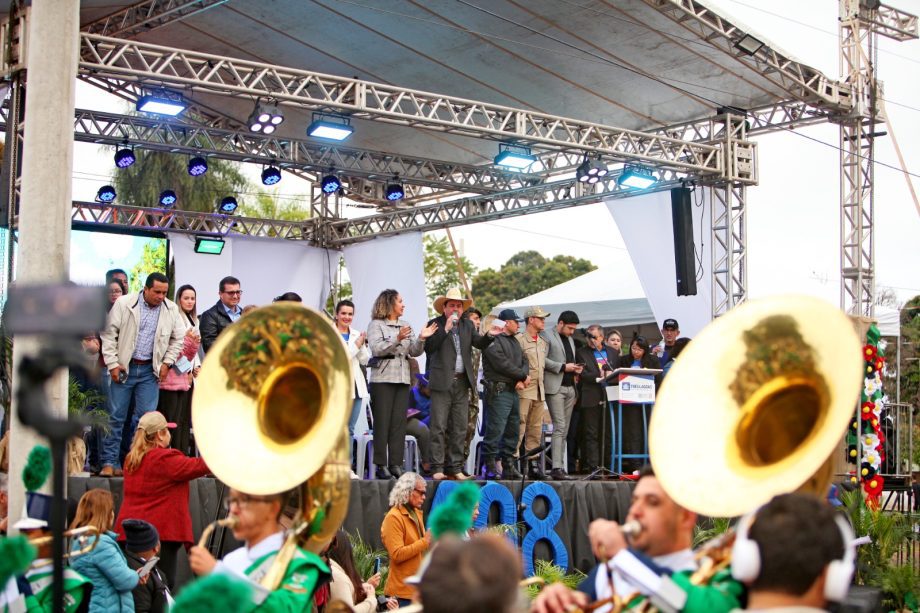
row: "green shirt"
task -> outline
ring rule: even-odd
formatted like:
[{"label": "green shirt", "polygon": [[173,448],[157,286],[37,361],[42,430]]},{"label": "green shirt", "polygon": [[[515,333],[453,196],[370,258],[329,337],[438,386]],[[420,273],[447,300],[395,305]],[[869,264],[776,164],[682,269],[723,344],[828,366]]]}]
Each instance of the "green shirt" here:
[{"label": "green shirt", "polygon": [[[318,556],[297,547],[296,553],[289,564],[279,587],[270,593],[259,603],[255,603],[251,611],[264,613],[309,611],[312,607],[313,595],[317,587],[329,579],[330,571],[325,562]],[[253,582],[258,583],[268,571],[279,551],[275,551],[258,558],[244,573]]]}]

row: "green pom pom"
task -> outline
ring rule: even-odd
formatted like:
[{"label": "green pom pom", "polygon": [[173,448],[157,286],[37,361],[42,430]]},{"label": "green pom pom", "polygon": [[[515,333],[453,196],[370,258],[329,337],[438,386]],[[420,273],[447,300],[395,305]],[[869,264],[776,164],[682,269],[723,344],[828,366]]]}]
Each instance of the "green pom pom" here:
[{"label": "green pom pom", "polygon": [[223,613],[244,613],[253,609],[251,589],[242,581],[223,573],[214,573],[197,580],[187,586],[179,593],[171,610],[172,613],[197,613],[207,611],[213,611]]},{"label": "green pom pom", "polygon": [[475,483],[467,481],[457,486],[450,494],[443,503],[436,507],[429,517],[429,528],[435,540],[446,534],[451,533],[459,536],[467,532],[472,525],[472,515],[474,507],[478,504],[479,496],[479,488]]},{"label": "green pom pom", "polygon": [[51,471],[51,454],[49,448],[38,445],[33,448],[29,454],[26,466],[23,468],[22,477],[24,485],[27,491],[34,492],[40,489],[44,484]]},{"label": "green pom pom", "polygon": [[37,554],[36,548],[23,536],[0,539],[0,586],[5,585],[10,578],[24,574]]},{"label": "green pom pom", "polygon": [[872,324],[869,328],[867,332],[867,345],[877,346],[880,339],[881,339],[881,335],[880,331],[876,325]]}]

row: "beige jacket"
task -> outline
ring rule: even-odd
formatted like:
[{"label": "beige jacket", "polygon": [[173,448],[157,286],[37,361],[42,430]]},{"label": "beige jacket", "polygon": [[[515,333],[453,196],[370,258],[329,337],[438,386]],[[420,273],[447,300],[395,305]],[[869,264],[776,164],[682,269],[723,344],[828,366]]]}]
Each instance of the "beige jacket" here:
[{"label": "beige jacket", "polygon": [[[105,330],[100,335],[102,343],[102,356],[107,369],[111,370],[118,365],[128,368],[135,350],[140,320],[140,301],[143,296],[139,293],[133,293],[120,297],[109,311]],[[161,364],[165,363],[171,365],[175,363],[182,347],[186,327],[179,318],[180,314],[178,306],[168,299],[164,299],[159,314],[153,351],[152,367],[154,374],[158,377]]]},{"label": "beige jacket", "polygon": [[367,598],[365,594],[361,594],[362,600],[358,603],[354,603],[354,590],[350,579],[342,567],[334,560],[329,559],[329,566],[331,571],[330,594],[330,602],[340,601],[350,606],[353,613],[375,613],[377,609],[377,605],[376,598]]},{"label": "beige jacket", "polygon": [[531,379],[530,386],[518,391],[519,398],[545,401],[545,394],[543,377],[548,349],[547,341],[538,334],[535,341],[524,329],[523,333],[519,333],[516,337],[521,346],[530,368],[529,375]]}]

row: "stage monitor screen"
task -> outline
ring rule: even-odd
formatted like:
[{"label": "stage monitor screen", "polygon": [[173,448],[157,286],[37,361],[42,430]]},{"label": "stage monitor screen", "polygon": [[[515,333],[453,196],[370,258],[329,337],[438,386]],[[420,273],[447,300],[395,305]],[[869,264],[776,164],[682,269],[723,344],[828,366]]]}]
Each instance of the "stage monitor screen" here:
[{"label": "stage monitor screen", "polygon": [[81,285],[103,285],[107,270],[118,268],[126,272],[129,279],[129,292],[139,292],[150,272],[167,273],[168,243],[166,238],[94,231],[72,230],[71,235],[70,258],[70,276],[72,281]]}]

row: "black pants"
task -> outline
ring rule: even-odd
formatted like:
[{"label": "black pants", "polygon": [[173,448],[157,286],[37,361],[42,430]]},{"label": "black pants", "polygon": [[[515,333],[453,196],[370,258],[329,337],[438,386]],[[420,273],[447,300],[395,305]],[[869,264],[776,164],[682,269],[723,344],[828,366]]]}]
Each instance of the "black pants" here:
[{"label": "black pants", "polygon": [[371,406],[373,418],[373,463],[379,467],[395,466],[402,467],[404,460],[404,450],[407,420],[406,416],[408,405],[410,388],[408,384],[384,383],[370,383]]},{"label": "black pants", "polygon": [[605,464],[602,454],[601,437],[606,444],[610,439],[610,420],[604,413],[606,409],[606,402],[599,404],[579,407],[584,430],[584,444],[582,458],[583,464],[587,469],[592,470]]},{"label": "black pants", "polygon": [[192,389],[185,391],[161,390],[159,394],[159,410],[164,416],[168,422],[173,422],[178,425],[172,432],[170,447],[178,450],[187,455],[192,455],[190,451],[191,411],[192,395]]}]

